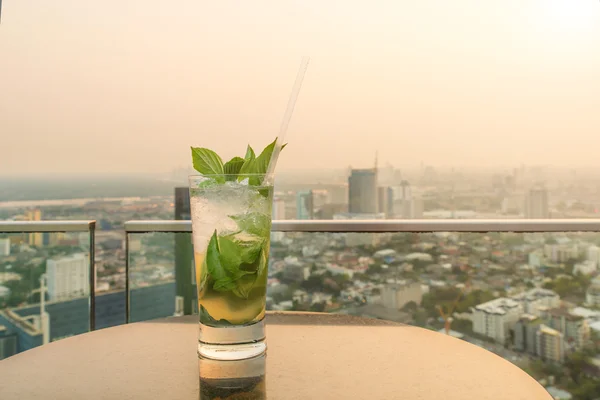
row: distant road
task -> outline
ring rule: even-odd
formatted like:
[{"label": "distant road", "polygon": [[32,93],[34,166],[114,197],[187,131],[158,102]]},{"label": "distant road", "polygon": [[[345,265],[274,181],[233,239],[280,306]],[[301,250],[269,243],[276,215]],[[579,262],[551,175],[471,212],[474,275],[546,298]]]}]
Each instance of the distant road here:
[{"label": "distant road", "polygon": [[68,199],[40,200],[11,201],[0,202],[0,208],[22,208],[33,207],[56,206],[68,205],[77,206],[82,206],[89,202],[102,201],[119,201],[123,202],[132,201],[138,201],[142,199],[141,197],[111,197],[109,198],[90,198]]}]

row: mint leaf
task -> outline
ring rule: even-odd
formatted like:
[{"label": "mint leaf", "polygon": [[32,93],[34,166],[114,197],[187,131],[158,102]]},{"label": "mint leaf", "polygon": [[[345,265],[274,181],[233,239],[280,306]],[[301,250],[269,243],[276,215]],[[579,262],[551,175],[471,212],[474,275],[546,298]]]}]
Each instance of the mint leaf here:
[{"label": "mint leaf", "polygon": [[206,325],[211,326],[221,326],[225,325],[227,326],[234,325],[225,319],[216,320],[209,314],[205,307],[201,305],[200,308],[199,316],[200,322]]},{"label": "mint leaf", "polygon": [[231,159],[231,160],[224,164],[223,168],[226,180],[229,181],[233,181],[239,173],[241,169],[245,162],[244,158],[239,157],[235,157]]},{"label": "mint leaf", "polygon": [[[230,278],[235,281],[246,275],[255,271],[247,271],[240,268],[242,264],[242,247],[237,243],[226,237],[219,237],[219,248],[221,265],[226,271]],[[244,258],[248,258],[245,254]]]},{"label": "mint leaf", "polygon": [[[199,172],[204,175],[222,175],[224,172],[222,159],[213,151],[205,148],[197,148],[191,147],[194,168]],[[218,182],[223,183],[225,179],[222,177],[215,178]]]},{"label": "mint leaf", "polygon": [[265,238],[254,237],[257,239],[253,240],[239,241],[237,243],[240,249],[240,254],[241,262],[245,264],[253,264],[257,259],[262,249],[265,242]]},{"label": "mint leaf", "polygon": [[254,288],[261,287],[258,285],[266,285],[266,278],[265,274],[267,270],[267,261],[266,252],[263,250],[260,255],[258,268],[256,273],[242,277],[241,279],[236,282],[236,289],[233,290],[233,293],[237,296],[241,298],[247,299]]},{"label": "mint leaf", "polygon": [[271,220],[270,216],[261,213],[255,212],[251,212],[246,214],[229,216],[234,220],[242,231],[264,238],[270,235],[271,224]]},{"label": "mint leaf", "polygon": [[229,291],[235,289],[236,286],[233,280],[229,275],[221,262],[220,252],[218,246],[217,231],[215,230],[209,242],[203,267],[207,269],[214,282],[213,288],[218,291]]},{"label": "mint leaf", "polygon": [[264,174],[267,172],[269,161],[270,163],[271,158],[275,145],[277,141],[277,137],[273,142],[266,146],[258,157],[256,157],[256,161],[254,167],[255,173],[260,174]]},{"label": "mint leaf", "polygon": [[253,176],[253,174],[261,175],[266,173],[277,139],[277,137],[273,142],[266,146],[258,157],[253,157],[254,153],[251,148],[247,149],[247,157],[251,150],[250,158],[246,158],[246,160],[240,171],[240,175],[238,181],[249,177],[249,185],[259,186],[262,182],[260,176]]},{"label": "mint leaf", "polygon": [[249,145],[248,144],[245,156],[245,160],[251,160],[256,158],[255,153],[251,146]]},{"label": "mint leaf", "polygon": [[244,299],[248,299],[250,293],[254,286],[256,282],[257,277],[256,273],[251,275],[248,275],[241,278],[237,283],[236,287],[233,291],[234,294],[239,297]]}]

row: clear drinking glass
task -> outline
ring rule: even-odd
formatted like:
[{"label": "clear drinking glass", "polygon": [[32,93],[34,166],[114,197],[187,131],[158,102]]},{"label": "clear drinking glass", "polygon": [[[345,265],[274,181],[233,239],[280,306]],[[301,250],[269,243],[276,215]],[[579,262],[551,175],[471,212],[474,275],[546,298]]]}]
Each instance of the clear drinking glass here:
[{"label": "clear drinking glass", "polygon": [[264,175],[245,175],[241,177],[230,175],[190,176],[190,201],[197,288],[198,292],[199,328],[198,354],[203,357],[219,360],[238,360],[258,356],[266,351],[264,322],[272,211],[273,185],[263,185]]}]

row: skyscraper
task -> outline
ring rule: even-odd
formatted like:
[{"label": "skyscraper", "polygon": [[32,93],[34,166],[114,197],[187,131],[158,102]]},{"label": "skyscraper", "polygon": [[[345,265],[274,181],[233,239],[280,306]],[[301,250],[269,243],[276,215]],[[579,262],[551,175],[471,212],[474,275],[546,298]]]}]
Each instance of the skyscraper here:
[{"label": "skyscraper", "polygon": [[547,190],[544,185],[538,184],[529,190],[526,196],[525,201],[525,218],[538,219],[545,219],[550,217],[548,203],[548,194]]},{"label": "skyscraper", "polygon": [[307,191],[302,191],[297,193],[297,212],[297,219],[301,220],[305,220],[314,219],[314,196],[312,190]]},{"label": "skyscraper", "polygon": [[[176,290],[176,314],[191,314],[194,310],[194,290],[195,276],[192,240],[190,233],[175,233],[175,268]],[[175,220],[190,220],[191,216],[189,192],[189,187],[177,187],[175,190]]]},{"label": "skyscraper", "polygon": [[377,197],[378,193],[377,184],[377,168],[371,169],[352,169],[348,179],[349,191],[349,213],[358,214],[376,214],[378,211],[378,204]]},{"label": "skyscraper", "polygon": [[414,199],[411,187],[408,181],[403,180],[400,185],[401,186],[395,188],[394,199],[394,211],[397,217],[407,219],[420,218],[423,211],[422,199]]},{"label": "skyscraper", "polygon": [[[43,246],[43,234],[39,232],[37,233],[32,233],[28,234],[27,242],[31,246],[35,246],[39,247]],[[34,210],[30,210],[25,213],[25,221],[41,221],[41,210],[36,209]]]},{"label": "skyscraper", "polygon": [[46,267],[46,272],[48,285],[47,289],[50,300],[62,300],[77,297],[81,297],[89,294],[89,260],[86,254],[80,253],[69,256],[47,260]]},{"label": "skyscraper", "polygon": [[386,219],[392,218],[394,213],[394,195],[392,187],[378,187],[378,212],[384,214]]}]

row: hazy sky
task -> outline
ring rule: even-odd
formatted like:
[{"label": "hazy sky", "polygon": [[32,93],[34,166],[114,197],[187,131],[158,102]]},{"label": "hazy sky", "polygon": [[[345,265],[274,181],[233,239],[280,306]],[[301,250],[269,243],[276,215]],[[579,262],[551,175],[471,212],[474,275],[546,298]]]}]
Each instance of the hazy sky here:
[{"label": "hazy sky", "polygon": [[423,162],[434,165],[509,165],[513,164],[600,165],[600,2],[596,0],[369,0],[178,1],[138,0],[4,0],[0,36],[0,175],[66,173],[162,172],[190,164],[189,145],[211,147],[228,157],[243,152],[247,141],[259,148],[276,136],[302,55],[310,55],[311,61],[287,136],[288,146],[280,159],[279,169],[371,166],[377,148],[380,160],[399,166]]}]

